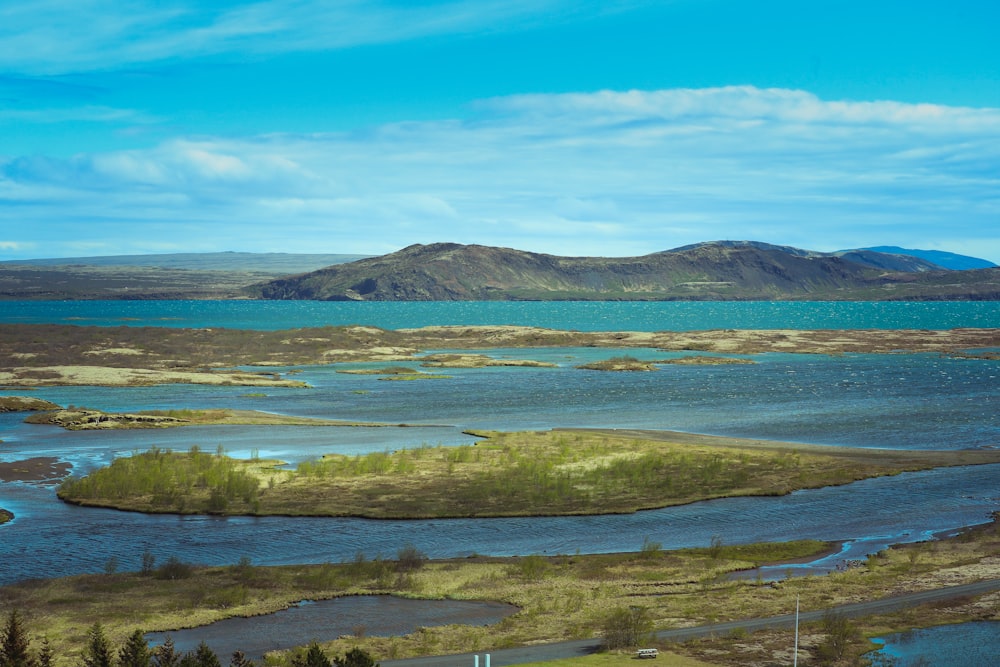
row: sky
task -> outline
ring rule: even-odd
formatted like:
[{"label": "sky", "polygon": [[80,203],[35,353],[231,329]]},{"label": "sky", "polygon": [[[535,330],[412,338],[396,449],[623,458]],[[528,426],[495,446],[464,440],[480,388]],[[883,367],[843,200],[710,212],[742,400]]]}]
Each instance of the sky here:
[{"label": "sky", "polygon": [[32,0],[0,0],[0,261],[55,257],[215,251],[382,254],[416,243],[474,243],[568,256],[636,256],[710,240],[753,240],[820,251],[887,245],[955,252],[1000,262],[1000,1],[991,0],[617,0]]}]

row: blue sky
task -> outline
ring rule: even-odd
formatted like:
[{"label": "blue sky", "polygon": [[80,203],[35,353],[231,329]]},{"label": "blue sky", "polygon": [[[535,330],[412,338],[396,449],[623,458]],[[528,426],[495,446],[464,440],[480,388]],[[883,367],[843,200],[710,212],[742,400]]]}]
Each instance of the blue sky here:
[{"label": "blue sky", "polygon": [[503,246],[562,255],[636,256],[709,239],[749,239],[824,251],[878,245],[945,250],[1000,261],[1000,4],[994,1],[744,0],[450,0],[446,1],[282,0],[202,2],[198,0],[0,0],[0,259],[229,250],[382,254],[415,243],[446,241]]}]

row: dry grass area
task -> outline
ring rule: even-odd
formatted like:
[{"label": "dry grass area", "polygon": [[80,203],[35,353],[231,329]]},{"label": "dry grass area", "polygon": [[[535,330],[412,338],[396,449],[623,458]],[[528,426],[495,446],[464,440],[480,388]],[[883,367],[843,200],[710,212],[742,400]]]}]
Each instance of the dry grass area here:
[{"label": "dry grass area", "polygon": [[[395,331],[355,326],[272,331],[221,329],[178,329],[163,327],[86,327],[66,325],[34,325],[0,324],[0,361],[0,384],[100,384],[123,385],[173,382],[222,383],[260,385],[290,382],[240,372],[214,373],[205,369],[252,365],[268,366],[363,361],[420,361],[419,350],[521,347],[593,346],[619,348],[650,347],[670,351],[694,351],[721,354],[752,354],[770,352],[833,354],[853,352],[888,353],[902,351],[965,355],[968,350],[1000,347],[1000,330],[970,328],[946,330],[718,330],[683,332],[577,332],[517,326],[438,326]],[[458,365],[546,365],[533,360],[506,361],[470,356],[449,362]]]},{"label": "dry grass area", "polygon": [[[457,625],[423,629],[405,637],[347,637],[323,643],[335,655],[360,645],[381,660],[408,656],[487,651],[542,642],[598,637],[609,610],[623,606],[645,607],[657,630],[691,626],[711,622],[790,613],[798,596],[804,610],[1000,576],[1000,530],[995,522],[954,539],[895,548],[870,557],[864,566],[826,576],[799,578],[773,585],[757,581],[727,581],[724,574],[763,563],[817,554],[827,545],[810,542],[740,547],[715,545],[711,548],[664,552],[648,545],[636,553],[578,556],[495,558],[483,557],[429,562],[417,570],[402,571],[391,561],[365,560],[339,565],[256,567],[248,564],[211,568],[195,568],[186,576],[170,579],[136,573],[92,575],[25,583],[0,589],[0,613],[15,607],[22,611],[34,636],[48,635],[63,665],[71,663],[94,619],[100,619],[114,639],[120,640],[136,628],[151,631],[197,626],[225,617],[269,613],[304,598],[321,599],[350,594],[385,593],[421,598],[490,599],[518,605],[522,611],[489,628]],[[675,645],[658,645],[664,651],[713,665],[787,665],[791,635],[790,630],[727,636]],[[857,621],[859,630],[867,634],[947,622],[1000,618],[1000,593],[977,599],[960,600]],[[807,656],[824,639],[821,627],[803,627],[803,664],[820,664]],[[610,655],[564,665],[615,665],[629,656]],[[851,649],[853,656],[869,648],[860,634]]]},{"label": "dry grass area", "polygon": [[161,370],[145,368],[114,367],[93,365],[56,365],[52,366],[16,367],[0,370],[0,384],[25,387],[70,385],[83,386],[139,386],[163,384],[193,384],[268,387],[304,387],[306,383],[281,378],[273,374],[252,373],[235,371],[203,371]]}]

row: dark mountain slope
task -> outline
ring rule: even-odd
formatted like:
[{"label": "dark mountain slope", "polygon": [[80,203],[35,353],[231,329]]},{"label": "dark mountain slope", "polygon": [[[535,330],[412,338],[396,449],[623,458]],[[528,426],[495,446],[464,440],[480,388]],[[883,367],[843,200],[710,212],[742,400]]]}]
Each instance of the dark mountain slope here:
[{"label": "dark mountain slope", "polygon": [[[753,241],[714,241],[684,246],[673,251],[685,251],[704,246],[720,246],[732,248],[747,247],[770,251],[778,251],[795,256],[815,258],[820,257],[839,257],[856,264],[871,268],[889,271],[916,272],[941,270],[948,267],[936,264],[927,258],[905,253],[897,253],[889,251],[879,252],[875,249],[865,249],[845,250],[829,253],[801,249],[788,246],[782,246]],[[981,266],[974,268],[986,268]]]},{"label": "dark mountain slope", "polygon": [[561,257],[502,248],[445,244],[412,245],[398,252],[264,283],[252,292],[265,299],[388,300],[631,299],[683,299],[687,300],[807,298],[855,288],[877,279],[879,272],[842,258],[747,244],[709,243],[637,257],[621,258],[595,258]]}]

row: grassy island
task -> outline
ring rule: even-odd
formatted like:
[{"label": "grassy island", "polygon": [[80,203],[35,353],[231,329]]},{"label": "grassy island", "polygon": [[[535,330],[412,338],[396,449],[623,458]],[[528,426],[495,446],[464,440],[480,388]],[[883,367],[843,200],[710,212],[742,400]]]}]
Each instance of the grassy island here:
[{"label": "grassy island", "polygon": [[1000,451],[933,452],[850,449],[657,432],[567,430],[517,433],[483,432],[478,443],[452,447],[426,447],[354,456],[332,455],[300,464],[296,470],[279,469],[276,461],[236,460],[219,451],[211,455],[196,448],[184,453],[155,449],[119,459],[86,477],[66,479],[59,491],[60,498],[73,503],[146,512],[270,515],[349,516],[376,518],[423,518],[569,515],[625,513],[727,496],[780,495],[799,489],[849,483],[864,478],[947,465],[1000,462]]}]

